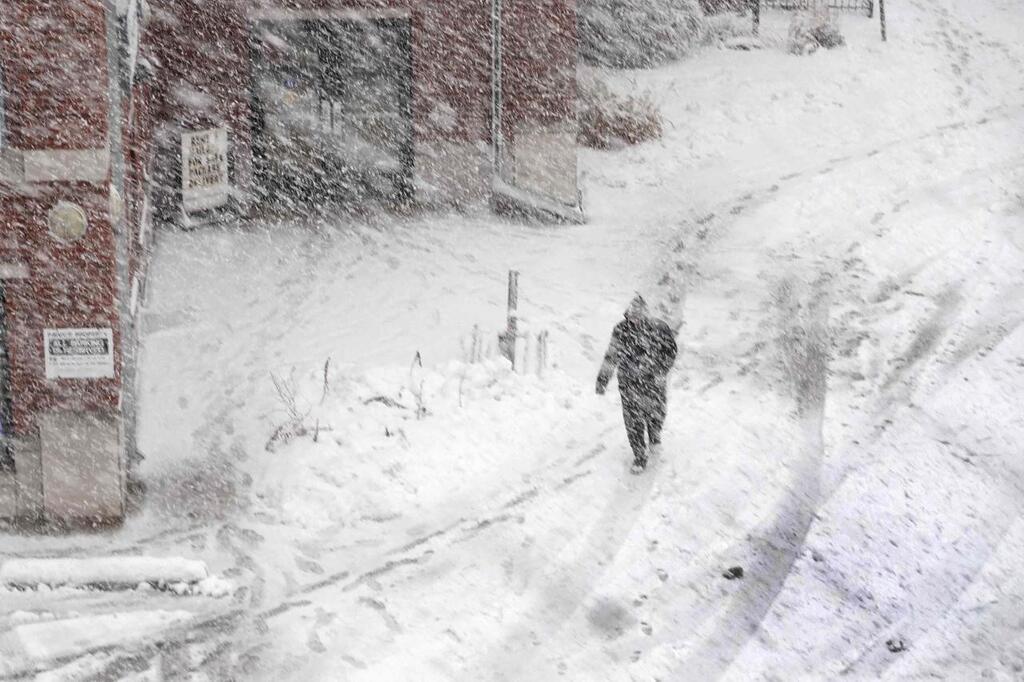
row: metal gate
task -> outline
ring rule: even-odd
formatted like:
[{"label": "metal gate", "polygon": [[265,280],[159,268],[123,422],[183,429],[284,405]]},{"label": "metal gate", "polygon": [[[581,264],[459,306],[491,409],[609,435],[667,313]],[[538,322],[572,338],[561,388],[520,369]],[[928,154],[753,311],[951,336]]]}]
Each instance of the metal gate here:
[{"label": "metal gate", "polygon": [[263,199],[279,199],[301,203],[371,199],[405,200],[411,195],[413,160],[411,29],[407,18],[382,18],[374,19],[328,19],[261,22],[255,26],[253,62],[253,122],[256,183]]},{"label": "metal gate", "polygon": [[821,8],[827,8],[832,10],[848,12],[862,12],[870,18],[874,12],[874,0],[760,0],[761,6],[766,8],[788,10],[803,10]]}]

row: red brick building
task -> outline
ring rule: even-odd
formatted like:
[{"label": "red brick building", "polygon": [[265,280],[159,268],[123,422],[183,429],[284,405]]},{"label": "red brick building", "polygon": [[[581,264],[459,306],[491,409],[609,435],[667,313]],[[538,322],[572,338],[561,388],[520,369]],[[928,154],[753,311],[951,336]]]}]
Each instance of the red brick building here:
[{"label": "red brick building", "polygon": [[132,439],[135,315],[142,294],[151,216],[174,221],[225,213],[239,215],[328,201],[463,205],[483,201],[571,218],[579,215],[575,145],[575,0],[169,0],[147,4],[142,0],[18,0],[0,6],[0,517],[112,521],[123,517]]}]

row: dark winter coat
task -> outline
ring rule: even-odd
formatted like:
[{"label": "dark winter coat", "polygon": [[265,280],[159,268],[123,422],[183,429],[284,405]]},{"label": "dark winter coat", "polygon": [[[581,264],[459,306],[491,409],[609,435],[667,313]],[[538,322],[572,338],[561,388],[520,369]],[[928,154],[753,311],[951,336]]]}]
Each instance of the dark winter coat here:
[{"label": "dark winter coat", "polygon": [[615,327],[597,381],[597,389],[599,393],[603,392],[614,372],[618,370],[620,391],[655,396],[663,393],[667,375],[674,363],[677,352],[677,345],[671,328],[663,321],[651,318],[644,314],[628,314]]}]

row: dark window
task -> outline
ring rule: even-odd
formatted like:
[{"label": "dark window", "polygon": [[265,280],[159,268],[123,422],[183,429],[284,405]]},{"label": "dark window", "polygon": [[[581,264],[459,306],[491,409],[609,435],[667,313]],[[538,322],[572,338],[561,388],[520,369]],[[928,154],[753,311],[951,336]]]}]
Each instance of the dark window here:
[{"label": "dark window", "polygon": [[255,30],[253,44],[253,108],[254,152],[261,197],[265,200],[281,199],[305,202],[371,199],[405,200],[411,191],[413,161],[412,80],[411,25],[407,19],[338,20],[260,23]]}]

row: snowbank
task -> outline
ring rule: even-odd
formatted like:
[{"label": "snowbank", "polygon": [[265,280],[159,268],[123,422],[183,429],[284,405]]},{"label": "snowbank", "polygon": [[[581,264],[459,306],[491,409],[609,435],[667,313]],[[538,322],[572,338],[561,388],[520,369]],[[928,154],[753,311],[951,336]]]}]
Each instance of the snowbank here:
[{"label": "snowbank", "polygon": [[185,624],[195,616],[187,611],[144,610],[144,611],[121,612],[19,625],[0,637],[0,651],[9,654],[8,660],[38,664],[50,662],[114,646],[126,648],[144,642],[155,643],[171,628]]},{"label": "snowbank", "polygon": [[268,449],[273,451],[254,483],[259,508],[312,531],[342,524],[351,528],[360,525],[360,520],[455,505],[460,498],[472,499],[484,485],[501,489],[507,480],[536,463],[538,445],[550,443],[548,453],[555,454],[558,424],[590,415],[591,398],[559,371],[550,370],[543,376],[516,374],[504,359],[472,364],[453,362],[438,368],[384,367],[360,373],[342,369],[329,374],[326,393],[322,373],[315,370],[291,383],[301,420],[291,420],[289,407],[275,413],[286,422],[285,429],[275,428]]},{"label": "snowbank", "polygon": [[193,584],[209,578],[205,562],[173,557],[110,557],[106,558],[42,559],[9,559],[0,566],[0,583],[13,586],[136,586],[142,583],[165,585],[177,583]]}]

